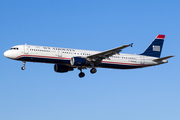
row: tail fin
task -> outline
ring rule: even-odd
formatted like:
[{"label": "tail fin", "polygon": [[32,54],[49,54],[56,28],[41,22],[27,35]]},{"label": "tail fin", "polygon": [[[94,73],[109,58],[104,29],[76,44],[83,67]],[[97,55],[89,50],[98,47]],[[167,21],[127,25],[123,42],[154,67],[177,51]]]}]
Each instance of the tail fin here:
[{"label": "tail fin", "polygon": [[166,35],[163,35],[159,34],[149,46],[142,54],[139,55],[151,56],[154,57],[159,57],[160,58],[161,53],[162,49],[165,36]]}]

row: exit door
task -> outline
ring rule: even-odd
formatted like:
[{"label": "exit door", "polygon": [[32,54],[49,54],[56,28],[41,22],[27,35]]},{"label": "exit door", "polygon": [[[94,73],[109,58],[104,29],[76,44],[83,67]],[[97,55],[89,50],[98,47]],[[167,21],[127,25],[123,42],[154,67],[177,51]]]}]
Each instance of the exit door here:
[{"label": "exit door", "polygon": [[28,54],[29,50],[28,51],[28,46],[26,45],[24,45],[24,54]]},{"label": "exit door", "polygon": [[61,50],[58,50],[58,57],[62,57],[62,53]]},{"label": "exit door", "polygon": [[141,64],[144,64],[145,62],[144,57],[142,56],[140,57],[141,61]]}]

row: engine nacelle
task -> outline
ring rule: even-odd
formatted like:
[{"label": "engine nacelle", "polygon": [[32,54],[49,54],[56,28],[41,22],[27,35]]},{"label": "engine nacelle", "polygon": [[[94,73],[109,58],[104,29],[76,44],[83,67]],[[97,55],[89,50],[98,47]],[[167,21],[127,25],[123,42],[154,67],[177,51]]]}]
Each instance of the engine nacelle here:
[{"label": "engine nacelle", "polygon": [[70,65],[77,66],[83,66],[89,64],[86,62],[89,62],[85,59],[87,58],[76,57],[72,57],[70,63],[72,64]]},{"label": "engine nacelle", "polygon": [[55,64],[54,67],[54,71],[56,72],[65,73],[63,72],[73,71],[74,69],[74,68],[63,65],[57,64]]}]

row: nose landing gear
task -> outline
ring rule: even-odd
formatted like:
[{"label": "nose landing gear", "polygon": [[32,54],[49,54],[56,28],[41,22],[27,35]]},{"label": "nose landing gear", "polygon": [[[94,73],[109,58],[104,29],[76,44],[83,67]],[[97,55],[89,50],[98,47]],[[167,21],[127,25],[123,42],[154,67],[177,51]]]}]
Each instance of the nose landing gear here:
[{"label": "nose landing gear", "polygon": [[26,62],[24,60],[23,62],[23,66],[20,68],[23,70],[25,70],[25,66]]}]

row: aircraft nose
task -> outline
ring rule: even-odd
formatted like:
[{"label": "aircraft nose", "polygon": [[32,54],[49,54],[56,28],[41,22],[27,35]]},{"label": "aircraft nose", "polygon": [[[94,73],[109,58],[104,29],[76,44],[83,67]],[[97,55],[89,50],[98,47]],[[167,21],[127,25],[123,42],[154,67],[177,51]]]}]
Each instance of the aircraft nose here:
[{"label": "aircraft nose", "polygon": [[5,58],[6,56],[7,58],[7,54],[8,54],[6,50],[4,53]]},{"label": "aircraft nose", "polygon": [[10,58],[10,51],[8,50],[9,51],[5,51],[4,54],[5,57]]}]

